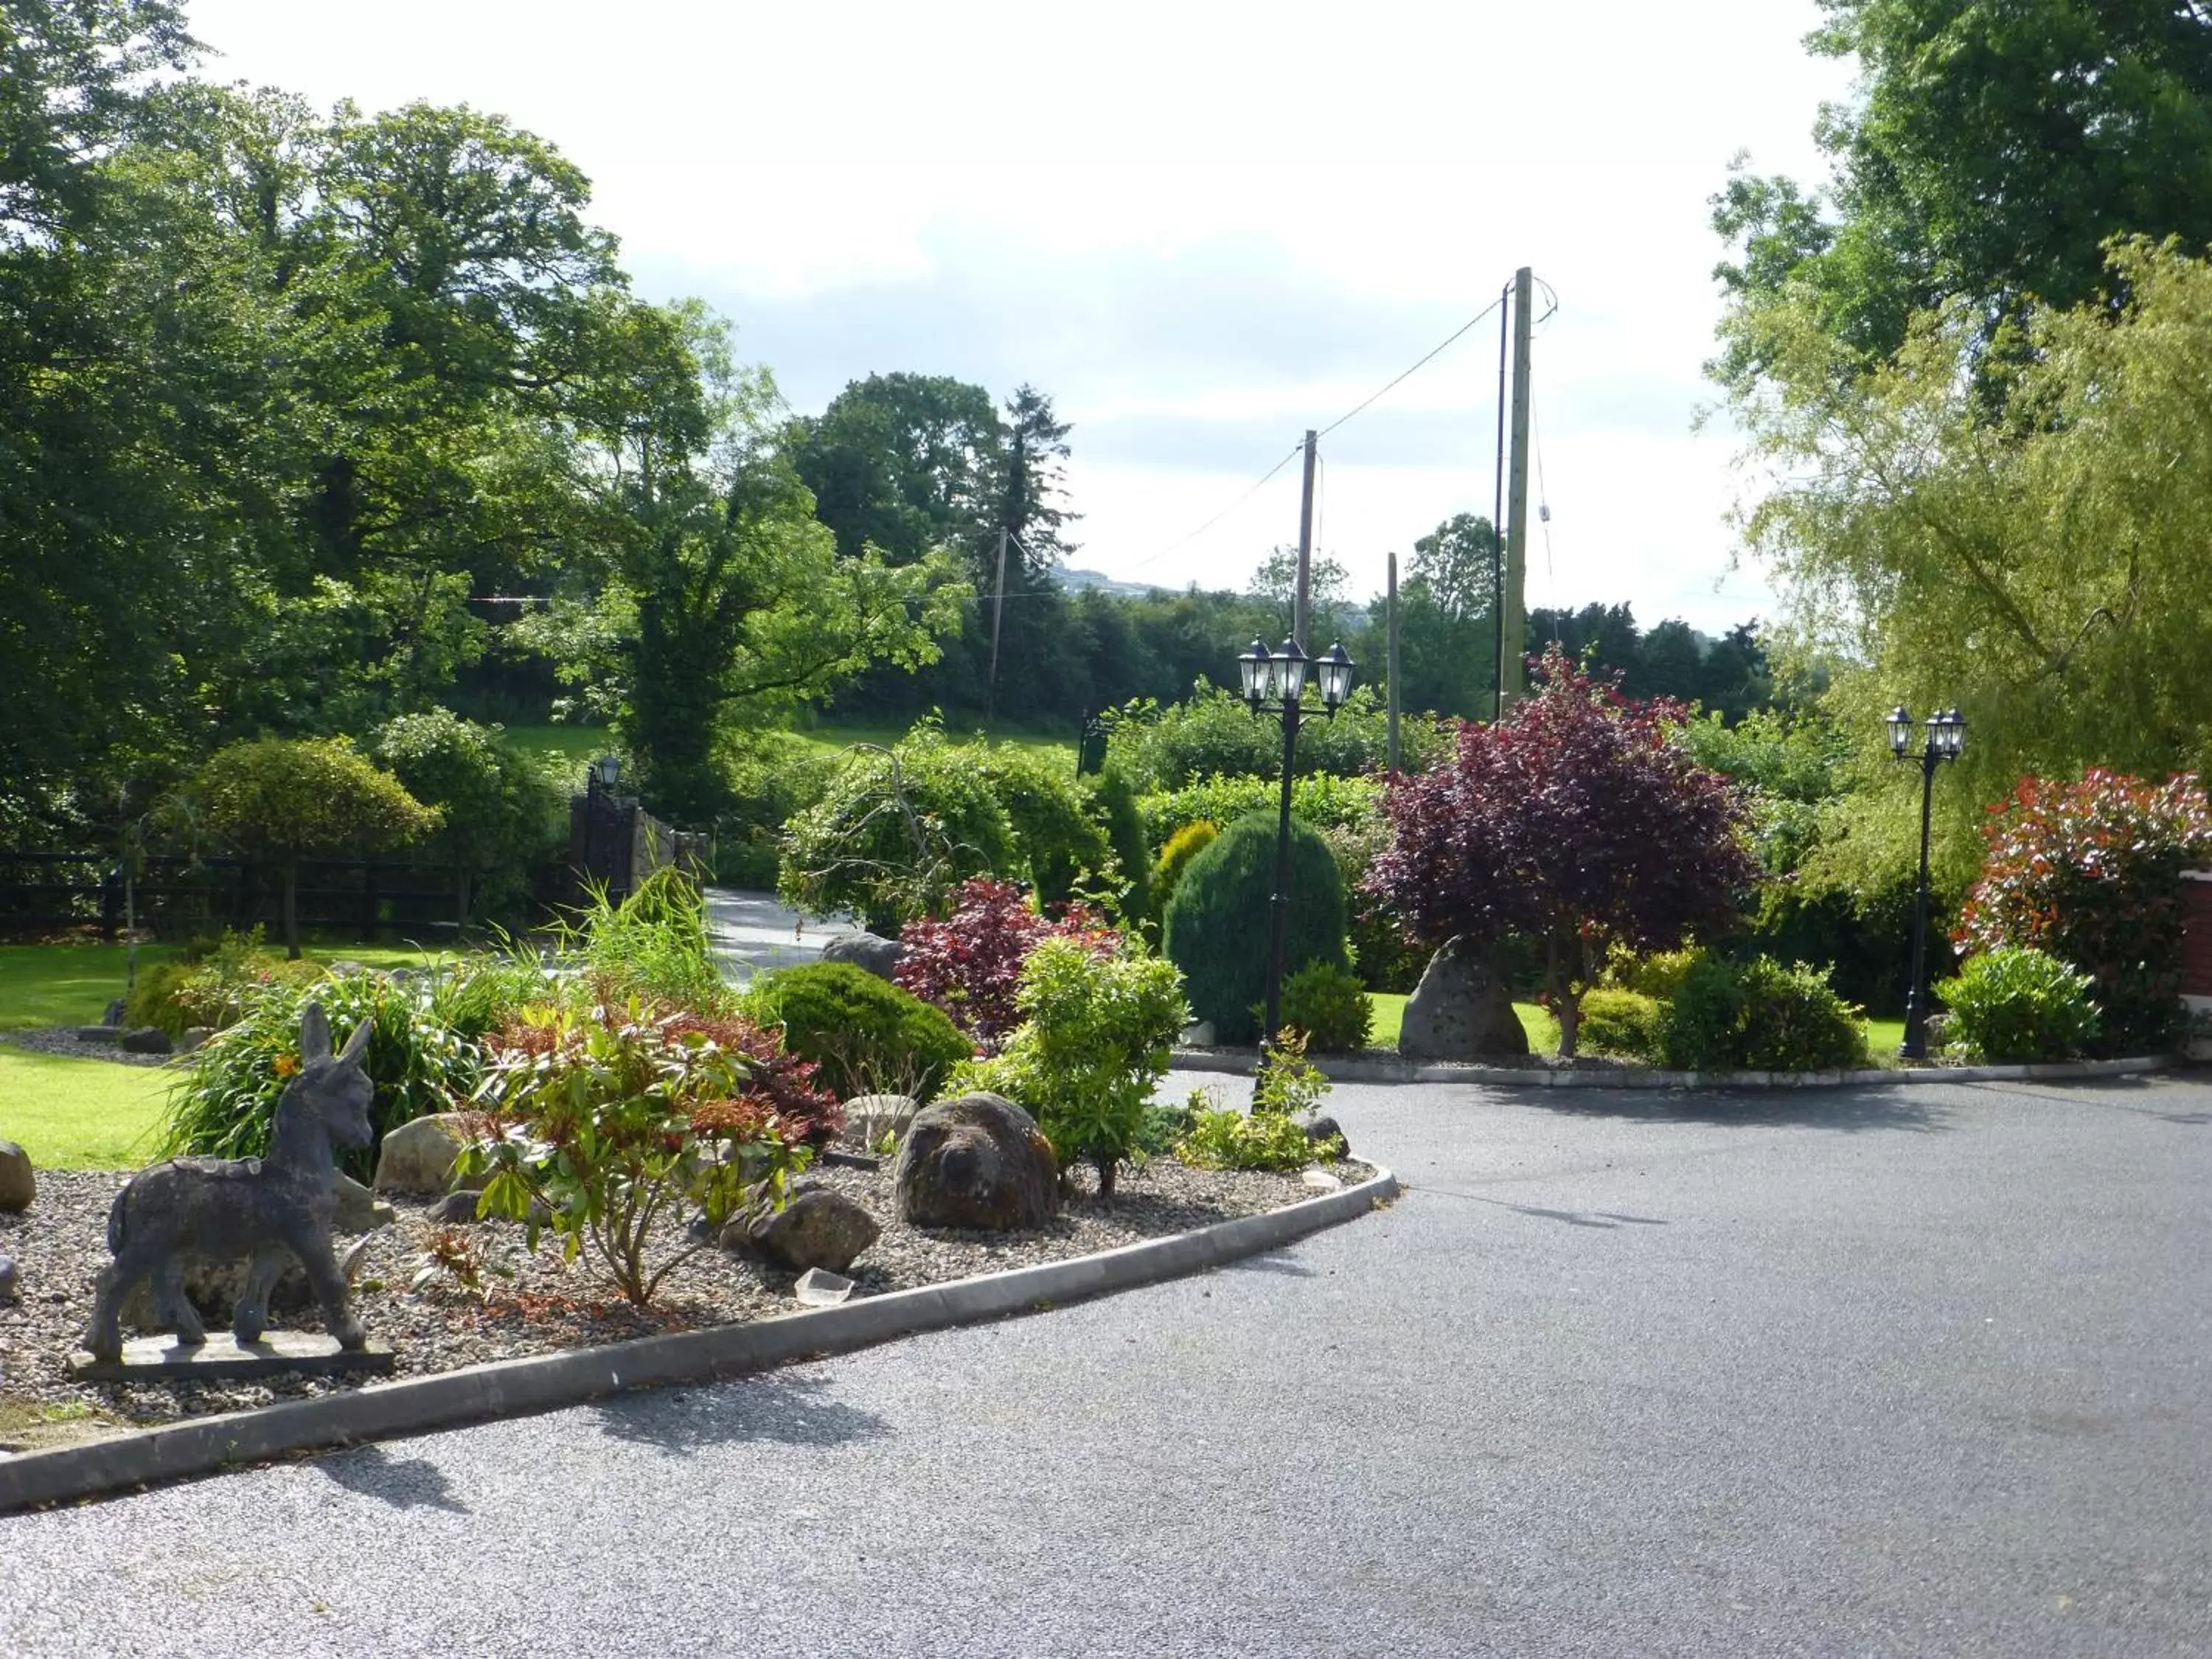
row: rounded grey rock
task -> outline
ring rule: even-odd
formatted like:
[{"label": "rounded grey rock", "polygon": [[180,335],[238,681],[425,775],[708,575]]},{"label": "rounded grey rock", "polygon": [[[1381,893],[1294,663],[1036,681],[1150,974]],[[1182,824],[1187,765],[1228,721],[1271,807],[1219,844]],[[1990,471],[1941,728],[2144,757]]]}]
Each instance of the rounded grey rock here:
[{"label": "rounded grey rock", "polygon": [[33,1163],[22,1148],[15,1142],[0,1139],[0,1212],[19,1212],[27,1209],[35,1198],[37,1188]]}]

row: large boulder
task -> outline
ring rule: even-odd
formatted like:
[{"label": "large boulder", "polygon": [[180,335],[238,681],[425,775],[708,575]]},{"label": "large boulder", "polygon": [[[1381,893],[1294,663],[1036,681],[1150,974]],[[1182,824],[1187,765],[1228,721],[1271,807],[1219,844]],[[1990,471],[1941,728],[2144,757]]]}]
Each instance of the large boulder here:
[{"label": "large boulder", "polygon": [[[372,1185],[376,1191],[442,1194],[453,1188],[454,1170],[460,1149],[471,1140],[467,1114],[448,1113],[423,1115],[397,1127],[384,1136]],[[485,1178],[478,1176],[464,1183],[467,1189],[481,1188]]]},{"label": "large boulder", "polygon": [[161,1028],[155,1026],[143,1026],[126,1030],[121,1036],[119,1045],[125,1051],[135,1054],[164,1055],[173,1053],[174,1045],[168,1033]]},{"label": "large boulder", "polygon": [[21,1212],[28,1208],[36,1196],[36,1182],[31,1160],[21,1146],[10,1140],[0,1139],[0,1212]]},{"label": "large boulder", "polygon": [[908,948],[901,941],[862,933],[840,935],[825,945],[821,954],[822,961],[848,963],[889,981],[894,980],[896,969]]},{"label": "large boulder", "polygon": [[1437,952],[1404,1007],[1399,1045],[1401,1054],[1409,1058],[1441,1060],[1504,1060],[1528,1057],[1530,1047],[1507,989],[1481,951],[1463,938],[1455,938]]},{"label": "large boulder", "polygon": [[720,1237],[724,1247],[747,1250],[796,1273],[818,1267],[842,1276],[856,1258],[880,1237],[881,1226],[862,1206],[841,1194],[810,1183],[793,1194],[781,1210],[762,1206],[728,1223]]},{"label": "large boulder", "polygon": [[902,1140],[895,1173],[896,1203],[900,1218],[915,1225],[1008,1232],[1040,1227],[1057,1212],[1060,1205],[1059,1171],[1051,1146],[1026,1111],[997,1095],[979,1092],[931,1106],[915,1116]]}]

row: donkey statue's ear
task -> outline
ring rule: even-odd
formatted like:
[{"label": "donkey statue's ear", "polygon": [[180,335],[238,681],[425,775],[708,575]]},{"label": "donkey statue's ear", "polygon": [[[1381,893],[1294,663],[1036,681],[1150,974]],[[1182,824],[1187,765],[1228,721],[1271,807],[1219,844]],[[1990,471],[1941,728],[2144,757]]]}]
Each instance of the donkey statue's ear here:
[{"label": "donkey statue's ear", "polygon": [[341,1064],[359,1064],[365,1057],[374,1027],[374,1019],[364,1017],[351,1032],[338,1058]]},{"label": "donkey statue's ear", "polygon": [[320,1003],[310,1000],[303,1007],[301,1023],[301,1054],[303,1062],[308,1063],[328,1059],[331,1053],[331,1035],[327,1018]]}]

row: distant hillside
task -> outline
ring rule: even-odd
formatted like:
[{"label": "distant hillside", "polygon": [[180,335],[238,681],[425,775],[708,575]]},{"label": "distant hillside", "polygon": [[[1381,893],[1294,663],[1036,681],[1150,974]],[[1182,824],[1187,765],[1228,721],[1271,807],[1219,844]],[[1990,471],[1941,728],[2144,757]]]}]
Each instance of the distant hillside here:
[{"label": "distant hillside", "polygon": [[1149,594],[1167,591],[1153,584],[1127,582],[1110,578],[1103,573],[1083,568],[1062,568],[1055,573],[1061,586],[1069,592],[1097,591],[1116,597],[1142,598]]}]

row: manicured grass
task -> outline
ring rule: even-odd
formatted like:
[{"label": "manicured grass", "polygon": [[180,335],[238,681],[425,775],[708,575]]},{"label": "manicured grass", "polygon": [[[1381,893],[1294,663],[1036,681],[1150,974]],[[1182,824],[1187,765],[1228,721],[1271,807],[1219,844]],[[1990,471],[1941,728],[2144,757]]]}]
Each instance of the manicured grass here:
[{"label": "manicured grass", "polygon": [[159,1145],[170,1073],[165,1068],[120,1065],[112,1061],[61,1058],[0,1047],[0,1137],[21,1144],[37,1169],[131,1169],[149,1161]]},{"label": "manicured grass", "polygon": [[[126,947],[118,944],[0,945],[0,1030],[98,1024],[109,1000],[126,994]],[[352,960],[375,968],[416,967],[435,958],[436,952],[407,945],[310,943],[305,954],[317,961]],[[173,945],[144,945],[138,947],[137,963],[141,971],[175,952]]]},{"label": "manicured grass", "polygon": [[1873,1062],[1878,1066],[1893,1066],[1899,1063],[1899,1049],[1904,1039],[1904,1023],[1902,1019],[1870,1018],[1863,1022]]},{"label": "manicured grass", "polygon": [[[957,742],[982,737],[1073,769],[1075,760],[1074,738],[1019,729],[1002,721],[996,730],[984,731],[980,723],[966,725],[947,720],[947,737]],[[824,721],[793,733],[813,745],[835,751],[860,742],[887,746],[896,743],[910,729],[907,726]]]},{"label": "manicured grass", "polygon": [[[1407,998],[1404,994],[1370,993],[1369,1000],[1375,1014],[1369,1040],[1371,1047],[1395,1050],[1398,1042]],[[1517,1002],[1514,1005],[1534,1054],[1556,1053],[1560,1037],[1557,1022],[1548,1012],[1534,1003]]]}]

